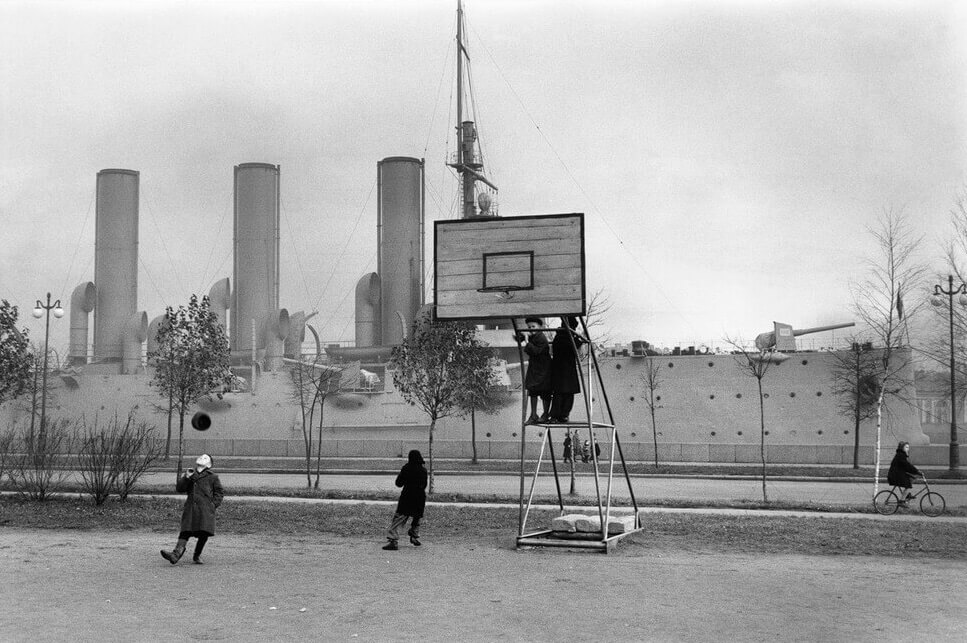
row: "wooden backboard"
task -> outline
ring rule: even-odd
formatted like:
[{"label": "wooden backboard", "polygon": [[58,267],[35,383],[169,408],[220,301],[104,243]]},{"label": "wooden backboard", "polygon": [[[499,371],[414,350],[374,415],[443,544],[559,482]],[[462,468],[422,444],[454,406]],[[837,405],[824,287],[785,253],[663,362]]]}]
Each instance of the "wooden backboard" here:
[{"label": "wooden backboard", "polygon": [[434,222],[434,286],[435,318],[442,320],[475,319],[504,319],[530,316],[547,317],[586,314],[585,281],[584,222],[583,213],[465,219]]}]

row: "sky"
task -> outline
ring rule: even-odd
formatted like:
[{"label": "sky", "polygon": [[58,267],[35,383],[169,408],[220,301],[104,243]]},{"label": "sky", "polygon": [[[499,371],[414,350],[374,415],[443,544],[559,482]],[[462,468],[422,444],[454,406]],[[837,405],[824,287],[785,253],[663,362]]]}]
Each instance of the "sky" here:
[{"label": "sky", "polygon": [[[967,181],[967,12],[954,1],[890,2],[563,0],[465,0],[474,108],[488,174],[498,186],[502,216],[585,212],[588,293],[600,292],[612,305],[605,319],[613,341],[648,340],[660,346],[722,344],[725,337],[750,340],[779,320],[802,328],[854,320],[851,286],[862,281],[875,249],[869,231],[887,209],[901,209],[923,239],[923,260],[942,272],[942,246],[952,233],[948,212]],[[426,158],[427,220],[456,218],[457,178],[445,163],[454,146],[456,0],[411,0],[57,2],[0,0],[0,296],[19,306],[33,337],[43,337],[43,324],[28,315],[47,291],[66,304],[75,285],[93,279],[95,178],[101,168],[122,168],[140,171],[139,306],[151,319],[231,274],[233,165],[252,161],[281,166],[281,306],[320,312],[313,321],[325,342],[353,339],[353,290],[359,277],[376,269],[376,165],[387,156]],[[53,320],[50,343],[66,347],[69,321]]]}]

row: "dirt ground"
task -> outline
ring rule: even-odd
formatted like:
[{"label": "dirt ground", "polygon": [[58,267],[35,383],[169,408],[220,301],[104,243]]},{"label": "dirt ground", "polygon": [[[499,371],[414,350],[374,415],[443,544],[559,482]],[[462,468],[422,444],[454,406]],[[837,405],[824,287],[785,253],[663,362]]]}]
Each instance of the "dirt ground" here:
[{"label": "dirt ground", "polygon": [[[452,538],[415,548],[403,543],[399,552],[383,552],[375,539],[315,536],[274,543],[237,535],[216,536],[209,542],[203,566],[193,565],[188,556],[173,567],[157,553],[172,546],[172,539],[146,531],[129,532],[41,530],[2,527],[0,534],[1,605],[0,640],[143,641],[229,640],[233,641],[318,640],[378,641],[393,640],[657,641],[786,640],[961,640],[967,625],[967,560],[725,554],[621,545],[613,555],[546,549],[515,551],[510,537],[496,542]],[[896,611],[903,597],[908,608]]]}]

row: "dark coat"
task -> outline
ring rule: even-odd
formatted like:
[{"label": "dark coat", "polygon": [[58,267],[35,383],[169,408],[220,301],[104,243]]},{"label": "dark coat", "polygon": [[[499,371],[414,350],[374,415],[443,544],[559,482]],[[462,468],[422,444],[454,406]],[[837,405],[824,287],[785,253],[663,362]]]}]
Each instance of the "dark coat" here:
[{"label": "dark coat", "polygon": [[[556,331],[552,344],[551,383],[553,393],[575,394],[580,392],[580,378],[577,370],[578,366],[577,357],[566,327]],[[579,349],[585,341],[575,334],[574,342]]]},{"label": "dark coat", "polygon": [[403,466],[395,481],[396,487],[403,487],[397,507],[396,513],[415,518],[422,518],[424,513],[426,498],[426,490],[428,479],[428,473],[422,463],[410,461]]},{"label": "dark coat", "polygon": [[195,472],[189,477],[179,477],[176,483],[177,492],[188,492],[182,515],[180,530],[184,532],[193,532],[211,536],[215,534],[215,510],[222,502],[224,495],[223,489],[218,476],[208,468],[200,473]]},{"label": "dark coat", "polygon": [[528,364],[524,383],[527,391],[533,395],[551,393],[551,356],[550,343],[544,333],[531,333],[530,338],[524,348],[524,352],[528,355]]},{"label": "dark coat", "polygon": [[912,487],[913,476],[919,476],[921,471],[910,462],[908,456],[902,449],[898,449],[891,463],[888,475],[888,484],[904,488],[908,488]]}]

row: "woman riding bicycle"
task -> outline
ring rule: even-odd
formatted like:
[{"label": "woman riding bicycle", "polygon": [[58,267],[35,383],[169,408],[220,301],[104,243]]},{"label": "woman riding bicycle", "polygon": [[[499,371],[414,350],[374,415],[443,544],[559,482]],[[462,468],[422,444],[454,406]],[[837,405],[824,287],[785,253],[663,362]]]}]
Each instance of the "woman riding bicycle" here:
[{"label": "woman riding bicycle", "polygon": [[908,500],[915,498],[909,491],[911,489],[913,478],[922,476],[920,470],[911,463],[908,456],[910,449],[910,444],[906,441],[900,441],[897,448],[896,453],[891,463],[888,475],[888,484],[899,487],[907,492],[905,498],[901,498],[899,505],[906,506]]}]

